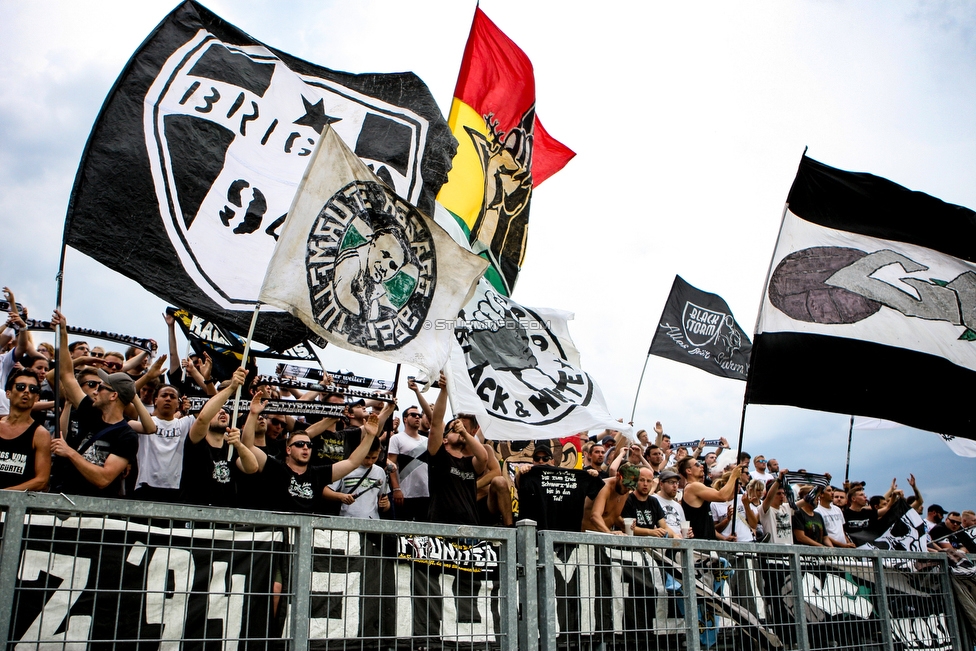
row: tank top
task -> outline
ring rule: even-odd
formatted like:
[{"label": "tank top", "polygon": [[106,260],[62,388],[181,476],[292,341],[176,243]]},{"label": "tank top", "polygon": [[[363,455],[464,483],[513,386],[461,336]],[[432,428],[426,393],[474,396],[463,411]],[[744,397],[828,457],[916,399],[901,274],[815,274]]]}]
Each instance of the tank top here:
[{"label": "tank top", "polygon": [[700,507],[691,507],[682,497],[682,507],[694,533],[695,539],[704,540],[716,540],[714,526],[710,509],[710,502],[704,500]]},{"label": "tank top", "polygon": [[0,489],[6,488],[20,484],[33,478],[35,473],[35,451],[33,445],[33,438],[37,423],[31,423],[22,434],[13,439],[0,439]]}]

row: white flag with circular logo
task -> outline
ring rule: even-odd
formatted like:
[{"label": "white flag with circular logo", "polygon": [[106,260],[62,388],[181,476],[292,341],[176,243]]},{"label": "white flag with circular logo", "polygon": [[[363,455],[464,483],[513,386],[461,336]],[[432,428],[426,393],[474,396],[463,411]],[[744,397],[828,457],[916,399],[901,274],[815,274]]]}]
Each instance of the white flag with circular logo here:
[{"label": "white flag with circular logo", "polygon": [[333,345],[396,363],[406,363],[433,375],[441,370],[449,357],[453,322],[487,266],[486,261],[458,246],[438,224],[392,191],[347,147],[331,128],[327,128],[317,145],[286,220],[262,285],[259,300],[288,311]]}]

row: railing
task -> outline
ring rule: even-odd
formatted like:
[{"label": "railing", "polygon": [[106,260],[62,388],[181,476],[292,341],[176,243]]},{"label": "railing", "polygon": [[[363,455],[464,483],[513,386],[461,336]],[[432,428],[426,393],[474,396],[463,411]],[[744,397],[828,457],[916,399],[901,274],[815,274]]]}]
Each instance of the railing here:
[{"label": "railing", "polygon": [[973,649],[956,615],[946,558],[942,555],[846,550],[841,554],[804,547],[667,540],[542,531],[525,521],[515,529],[311,517],[277,513],[0,491],[3,524],[0,566],[0,635],[5,648],[22,649],[489,649],[493,650],[616,649]]}]

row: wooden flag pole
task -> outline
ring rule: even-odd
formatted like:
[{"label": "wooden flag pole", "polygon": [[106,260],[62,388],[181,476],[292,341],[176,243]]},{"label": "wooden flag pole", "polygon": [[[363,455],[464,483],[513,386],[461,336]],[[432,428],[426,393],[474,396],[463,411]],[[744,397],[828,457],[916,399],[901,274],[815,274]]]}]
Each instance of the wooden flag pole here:
[{"label": "wooden flag pole", "polygon": [[[246,368],[248,358],[252,340],[258,317],[261,305],[259,301],[255,306],[246,339],[242,359],[242,363],[241,368]],[[239,411],[239,403],[243,387],[243,384],[237,388],[234,398],[234,402],[231,423],[231,427],[236,427]],[[233,447],[228,449],[228,461],[230,461],[233,453]]]}]

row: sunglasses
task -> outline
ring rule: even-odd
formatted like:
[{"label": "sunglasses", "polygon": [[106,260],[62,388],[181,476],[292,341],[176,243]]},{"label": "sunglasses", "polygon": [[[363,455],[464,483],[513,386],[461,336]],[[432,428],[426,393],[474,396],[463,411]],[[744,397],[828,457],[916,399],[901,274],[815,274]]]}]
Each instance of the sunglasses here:
[{"label": "sunglasses", "polygon": [[421,417],[421,414],[419,413],[409,413],[404,416],[408,418],[413,417]]},{"label": "sunglasses", "polygon": [[101,359],[102,358],[104,357],[104,353],[98,352],[89,352],[89,356]]},{"label": "sunglasses", "polygon": [[284,421],[277,419],[272,418],[271,420],[270,418],[270,423],[279,427],[285,427],[286,423]]},{"label": "sunglasses", "polygon": [[948,519],[946,522],[949,523],[956,525],[960,525],[960,527],[962,523],[961,520]]},{"label": "sunglasses", "polygon": [[35,384],[29,384],[21,382],[14,384],[15,391],[22,392],[26,390],[32,394],[36,395],[40,393],[40,387]]},{"label": "sunglasses", "polygon": [[99,383],[97,387],[98,391],[114,392],[116,390],[109,386]]},{"label": "sunglasses", "polygon": [[539,462],[549,462],[552,458],[552,456],[547,455],[545,456],[538,456],[533,458],[534,461]]},{"label": "sunglasses", "polygon": [[96,388],[100,385],[100,381],[89,380],[81,383],[82,386],[85,386],[92,389]]},{"label": "sunglasses", "polygon": [[103,364],[106,368],[117,371],[122,369],[122,364],[118,362],[104,361]]},{"label": "sunglasses", "polygon": [[303,448],[312,448],[312,443],[309,441],[296,441],[290,444],[290,445],[294,447]]}]

